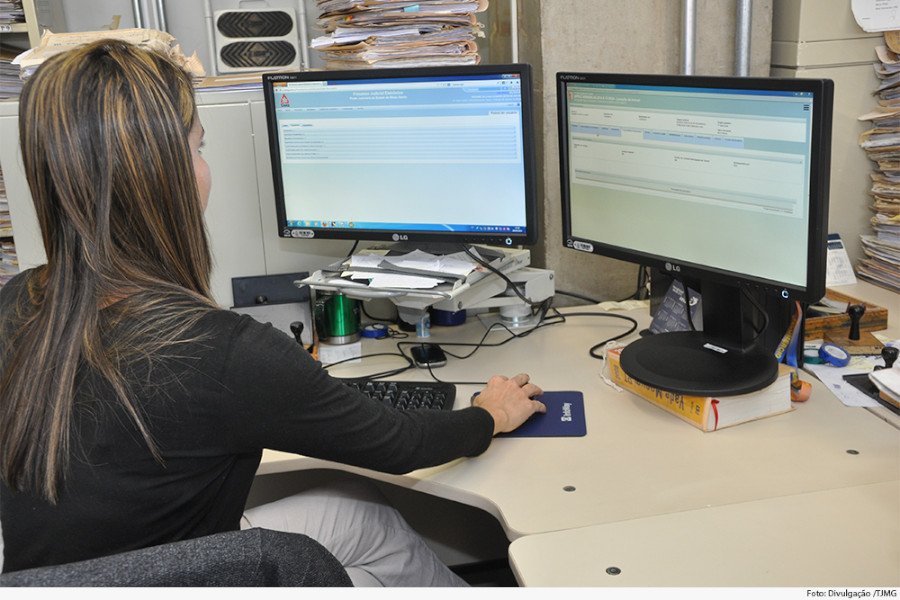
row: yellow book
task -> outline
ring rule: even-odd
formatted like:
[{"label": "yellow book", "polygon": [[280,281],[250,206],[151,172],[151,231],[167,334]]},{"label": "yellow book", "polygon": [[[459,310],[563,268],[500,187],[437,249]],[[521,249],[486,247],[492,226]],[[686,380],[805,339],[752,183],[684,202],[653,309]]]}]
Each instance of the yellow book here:
[{"label": "yellow book", "polygon": [[610,349],[607,354],[611,379],[619,386],[632,392],[704,431],[713,431],[745,422],[786,412],[793,410],[790,389],[792,367],[783,364],[779,366],[779,375],[775,382],[760,390],[743,395],[715,397],[705,397],[686,395],[662,390],[637,381],[625,373],[620,366],[620,355],[623,347]]}]

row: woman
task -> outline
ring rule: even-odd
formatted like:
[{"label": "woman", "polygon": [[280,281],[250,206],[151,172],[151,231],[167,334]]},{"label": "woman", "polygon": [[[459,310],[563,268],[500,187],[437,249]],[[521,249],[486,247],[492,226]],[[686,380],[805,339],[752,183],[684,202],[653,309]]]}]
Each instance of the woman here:
[{"label": "woman", "polygon": [[[51,57],[26,84],[20,98],[20,145],[47,255],[47,265],[17,275],[0,293],[0,517],[5,544],[5,571],[74,561],[232,529],[245,525],[302,529],[328,547],[349,569],[384,585],[459,584],[393,512],[360,491],[335,490],[324,497],[298,497],[242,513],[264,447],[398,473],[484,452],[495,433],[512,430],[544,406],[529,398],[541,391],[523,375],[493,378],[471,407],[460,411],[398,412],[367,400],[328,375],[292,338],[254,320],[218,308],[208,288],[211,259],[202,217],[210,189],[209,168],[200,154],[203,134],[189,77],[165,57],[108,39]],[[367,555],[361,528],[357,523],[380,519],[382,551]]]}]

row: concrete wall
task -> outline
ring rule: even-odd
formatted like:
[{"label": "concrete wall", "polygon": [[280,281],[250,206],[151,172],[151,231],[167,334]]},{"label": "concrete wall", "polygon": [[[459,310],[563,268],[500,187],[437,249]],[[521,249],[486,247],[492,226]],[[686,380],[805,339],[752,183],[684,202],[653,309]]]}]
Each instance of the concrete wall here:
[{"label": "concrete wall", "polygon": [[[636,289],[637,267],[628,263],[572,251],[562,246],[562,241],[555,89],[555,74],[560,71],[681,73],[681,40],[682,2],[674,0],[556,0],[541,2],[537,0],[518,0],[519,61],[531,63],[535,70],[536,94],[538,113],[538,140],[543,167],[539,182],[543,204],[543,232],[541,244],[534,252],[534,262],[556,271],[556,289],[589,296],[601,300],[614,300],[630,296]],[[733,73],[737,2],[717,0],[697,0],[695,73],[703,75],[729,75]],[[754,0],[752,14],[750,75],[768,76],[772,25],[772,0]]]},{"label": "concrete wall", "polygon": [[[590,296],[599,300],[622,299],[636,290],[636,265],[567,250],[562,244],[554,74],[564,70],[664,73],[680,73],[682,0],[516,0],[518,60],[532,64],[535,73],[539,184],[543,232],[538,246],[532,249],[532,264],[556,271],[556,289]],[[695,74],[732,74],[737,0],[696,0],[697,13]],[[203,2],[194,0],[187,2],[167,0],[168,27],[188,54],[196,51],[205,65],[211,63],[207,47]],[[133,26],[129,3],[119,0],[67,0],[65,14],[60,17],[68,30],[98,29],[121,13],[120,27]],[[510,0],[492,0],[486,13],[479,17],[486,25],[487,38],[478,41],[484,62],[502,63],[512,61]],[[751,75],[769,75],[773,0],[753,0]],[[305,6],[311,26],[317,14],[313,0],[211,0],[211,9],[264,6],[277,7]],[[317,66],[315,52],[311,52],[313,66]],[[310,27],[309,36],[318,34]]]}]

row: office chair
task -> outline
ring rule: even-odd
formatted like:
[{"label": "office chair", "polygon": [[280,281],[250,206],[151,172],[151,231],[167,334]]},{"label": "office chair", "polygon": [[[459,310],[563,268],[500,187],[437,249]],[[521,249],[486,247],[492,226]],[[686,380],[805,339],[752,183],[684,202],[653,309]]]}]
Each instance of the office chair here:
[{"label": "office chair", "polygon": [[74,563],[23,570],[0,575],[0,587],[177,587],[344,586],[353,585],[343,566],[320,544],[308,536],[256,528],[221,533]]}]

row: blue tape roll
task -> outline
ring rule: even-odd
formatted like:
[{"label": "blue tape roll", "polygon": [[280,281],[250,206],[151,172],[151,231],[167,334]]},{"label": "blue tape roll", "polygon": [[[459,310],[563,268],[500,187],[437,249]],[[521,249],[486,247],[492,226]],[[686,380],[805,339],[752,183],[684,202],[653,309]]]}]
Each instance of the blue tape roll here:
[{"label": "blue tape roll", "polygon": [[819,350],[819,357],[827,363],[839,367],[846,366],[850,361],[850,354],[842,348],[836,345],[828,343],[823,343]]},{"label": "blue tape roll", "polygon": [[361,333],[363,337],[378,339],[388,336],[388,329],[386,325],[378,323],[380,324],[367,325],[363,328]]}]

